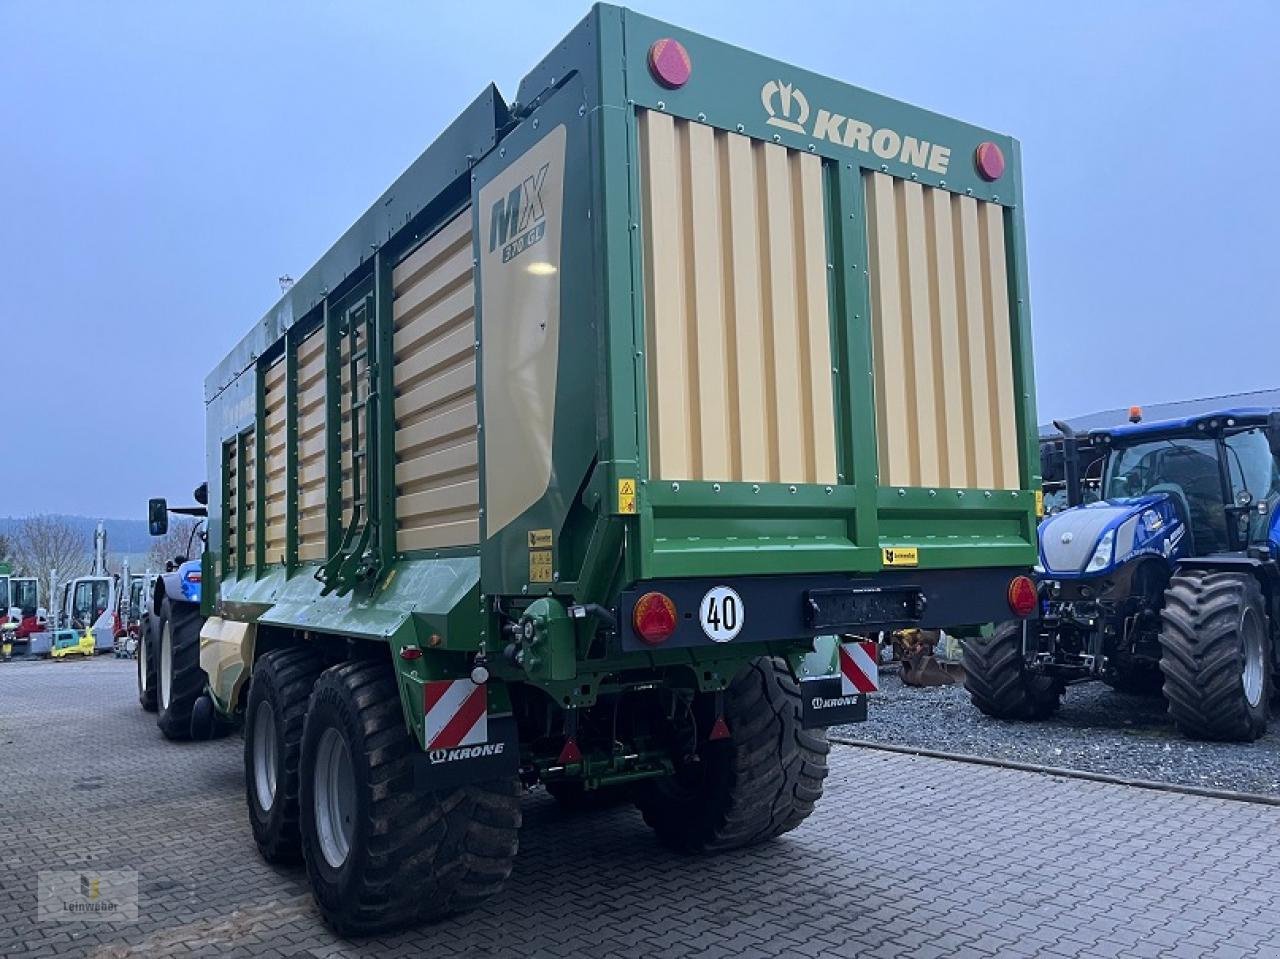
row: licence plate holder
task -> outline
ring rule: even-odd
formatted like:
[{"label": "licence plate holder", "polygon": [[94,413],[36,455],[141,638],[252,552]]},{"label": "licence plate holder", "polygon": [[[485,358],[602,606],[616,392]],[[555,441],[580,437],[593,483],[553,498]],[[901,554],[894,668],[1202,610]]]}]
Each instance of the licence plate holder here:
[{"label": "licence plate holder", "polygon": [[806,594],[806,622],[809,628],[815,630],[895,624],[921,620],[924,608],[924,595],[917,587],[857,587],[809,590]]}]

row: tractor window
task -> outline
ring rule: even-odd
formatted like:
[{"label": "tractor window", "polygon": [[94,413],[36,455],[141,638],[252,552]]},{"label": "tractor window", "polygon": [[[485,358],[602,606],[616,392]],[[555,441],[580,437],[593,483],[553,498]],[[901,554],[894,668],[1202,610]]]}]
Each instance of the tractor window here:
[{"label": "tractor window", "polygon": [[109,584],[103,580],[90,580],[76,583],[73,598],[73,618],[78,626],[84,627],[91,626],[107,609],[109,597]]},{"label": "tractor window", "polygon": [[1268,500],[1280,491],[1280,476],[1265,433],[1260,429],[1251,429],[1227,436],[1225,440],[1228,451],[1227,457],[1233,496],[1246,489],[1255,501]]},{"label": "tractor window", "polygon": [[[1240,493],[1245,490],[1250,494],[1252,503],[1267,503],[1273,508],[1280,493],[1280,475],[1265,432],[1259,427],[1227,436],[1224,440],[1233,498],[1240,502]],[[1248,541],[1266,540],[1271,516],[1254,510],[1248,520]]]},{"label": "tractor window", "polygon": [[1108,464],[1105,486],[1108,498],[1134,497],[1149,493],[1166,493],[1173,498],[1181,514],[1188,519],[1196,551],[1203,553],[1223,551],[1228,548],[1226,514],[1216,439],[1180,437],[1140,443],[1113,451]]}]

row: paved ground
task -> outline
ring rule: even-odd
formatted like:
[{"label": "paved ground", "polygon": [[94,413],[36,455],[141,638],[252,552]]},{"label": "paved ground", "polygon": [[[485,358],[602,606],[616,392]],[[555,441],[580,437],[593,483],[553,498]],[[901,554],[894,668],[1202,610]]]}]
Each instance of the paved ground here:
[{"label": "paved ground", "polygon": [[[300,872],[277,872],[256,859],[243,808],[239,738],[186,746],[166,744],[133,700],[131,663],[102,659],[92,662],[0,665],[0,956],[86,955],[99,957],[246,956],[696,956],[706,959],[754,956],[978,957],[983,956],[1280,956],[1280,809],[837,747],[827,797],[814,817],[794,834],[766,847],[708,859],[684,859],[661,850],[635,813],[625,808],[569,818],[539,792],[528,798],[520,859],[507,890],[483,910],[438,926],[354,945],[336,940],[319,924]],[[107,870],[137,869],[142,893],[139,922],[116,924],[35,922],[37,869]]]},{"label": "paved ground", "polygon": [[1268,734],[1254,744],[1202,743],[1184,738],[1171,723],[1164,699],[1119,694],[1100,682],[1070,686],[1060,710],[1051,720],[1035,723],[1004,722],[986,717],[973,707],[963,687],[905,688],[895,673],[882,676],[882,691],[872,698],[868,722],[838,730],[841,735],[861,739],[1181,784],[1246,792],[1280,794],[1280,711],[1274,712]]}]

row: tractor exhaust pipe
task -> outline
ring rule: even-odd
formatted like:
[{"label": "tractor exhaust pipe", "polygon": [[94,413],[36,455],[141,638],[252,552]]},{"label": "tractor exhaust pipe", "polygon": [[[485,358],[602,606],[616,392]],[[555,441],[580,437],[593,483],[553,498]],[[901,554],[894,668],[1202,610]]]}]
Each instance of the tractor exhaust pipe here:
[{"label": "tractor exhaust pipe", "polygon": [[1071,426],[1063,420],[1054,420],[1053,425],[1059,430],[1063,437],[1064,477],[1066,486],[1068,506],[1073,507],[1080,505],[1083,499],[1080,480],[1078,454],[1078,446],[1077,435]]}]

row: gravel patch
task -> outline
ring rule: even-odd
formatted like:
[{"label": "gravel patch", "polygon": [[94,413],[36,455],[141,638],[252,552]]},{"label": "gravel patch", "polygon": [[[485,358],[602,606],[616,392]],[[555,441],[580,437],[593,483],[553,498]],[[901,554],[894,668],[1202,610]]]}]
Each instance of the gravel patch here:
[{"label": "gravel patch", "polygon": [[832,734],[863,740],[1004,759],[1177,784],[1267,794],[1280,794],[1280,711],[1274,712],[1268,734],[1253,744],[1203,743],[1181,737],[1169,719],[1163,699],[1125,696],[1096,681],[1069,687],[1060,711],[1052,720],[1036,723],[1013,723],[988,718],[971,705],[967,692],[960,685],[931,688],[906,688],[896,674],[881,670],[881,691],[871,696],[867,723],[832,728]]}]

